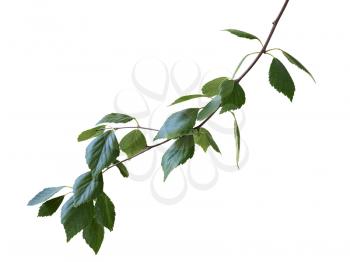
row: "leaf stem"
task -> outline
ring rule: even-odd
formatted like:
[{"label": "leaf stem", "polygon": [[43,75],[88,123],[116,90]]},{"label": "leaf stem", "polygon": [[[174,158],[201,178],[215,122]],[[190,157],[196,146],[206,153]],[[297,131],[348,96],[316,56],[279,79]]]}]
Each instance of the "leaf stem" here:
[{"label": "leaf stem", "polygon": [[233,74],[232,79],[234,79],[238,71],[242,65],[246,58],[247,58],[252,55],[257,54],[259,54],[259,52],[253,52],[251,53],[250,53],[244,56],[236,68]]},{"label": "leaf stem", "polygon": [[135,121],[137,126],[140,127],[140,125],[137,119],[136,118],[132,119]]},{"label": "leaf stem", "polygon": [[124,127],[121,127],[111,128],[111,130],[115,130],[126,129],[142,129],[147,130],[154,131],[158,132],[160,130],[156,129],[147,127],[137,126],[128,126]]},{"label": "leaf stem", "polygon": [[282,49],[278,48],[272,48],[265,51],[268,52],[276,50],[282,51]]}]

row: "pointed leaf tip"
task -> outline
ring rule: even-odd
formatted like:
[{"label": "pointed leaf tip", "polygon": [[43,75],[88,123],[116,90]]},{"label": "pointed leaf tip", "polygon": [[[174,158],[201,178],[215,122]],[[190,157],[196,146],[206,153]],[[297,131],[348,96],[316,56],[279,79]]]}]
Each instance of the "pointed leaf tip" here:
[{"label": "pointed leaf tip", "polygon": [[258,42],[262,43],[260,39],[256,36],[252,34],[239,30],[235,29],[226,29],[222,31],[224,31],[230,32],[230,33],[238,37],[243,38],[249,39],[251,40],[255,40],[253,39],[260,41]]},{"label": "pointed leaf tip", "polygon": [[96,254],[98,253],[102,244],[104,237],[104,230],[103,226],[98,223],[94,218],[89,225],[83,229],[83,238],[84,238],[86,242],[95,253]]},{"label": "pointed leaf tip", "polygon": [[281,51],[285,57],[286,57],[289,62],[296,66],[300,69],[307,73],[312,79],[316,84],[316,80],[315,79],[308,69],[306,69],[306,67],[302,64],[294,57],[285,51],[281,50]]}]

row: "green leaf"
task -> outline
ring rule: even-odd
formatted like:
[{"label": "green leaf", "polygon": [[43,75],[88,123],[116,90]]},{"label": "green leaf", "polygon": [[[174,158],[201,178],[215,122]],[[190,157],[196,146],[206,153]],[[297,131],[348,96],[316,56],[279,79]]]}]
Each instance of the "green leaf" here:
[{"label": "green leaf", "polygon": [[202,88],[202,93],[206,96],[210,97],[218,95],[220,91],[220,87],[223,81],[228,80],[228,78],[226,77],[221,77],[214,79],[205,84]]},{"label": "green leaf", "polygon": [[199,94],[192,94],[194,95],[189,95],[183,96],[177,99],[171,104],[170,105],[170,106],[173,105],[184,102],[190,100],[197,98],[203,97],[207,97],[205,95]]},{"label": "green leaf", "polygon": [[126,123],[133,120],[134,118],[130,116],[124,114],[116,113],[112,113],[103,117],[97,124],[108,123]]},{"label": "green leaf", "polygon": [[63,224],[66,234],[67,238],[67,242],[79,232],[90,224],[94,216],[94,209],[92,201],[81,205],[77,207],[74,206],[74,197],[72,196],[63,206],[61,210],[61,223]]},{"label": "green leaf", "polygon": [[97,177],[101,173],[103,169],[109,166],[119,155],[119,147],[117,139],[113,130],[107,132],[95,138],[88,146],[86,150],[86,155],[85,155],[87,163],[91,171],[92,177]]},{"label": "green leaf", "polygon": [[219,96],[215,96],[203,109],[199,111],[197,118],[197,120],[199,120],[200,121],[205,119],[211,115],[215,112],[217,111],[221,104],[221,97]]},{"label": "green leaf", "polygon": [[238,169],[239,167],[240,151],[240,143],[241,145],[240,136],[240,132],[236,117],[235,116],[234,112],[231,112],[234,118],[234,134],[235,138],[236,152],[236,164]]},{"label": "green leaf", "polygon": [[129,173],[126,167],[123,163],[119,163],[116,165],[123,177],[125,177],[125,178],[129,176]]},{"label": "green leaf", "polygon": [[95,206],[96,219],[99,223],[107,228],[111,231],[113,230],[115,219],[115,208],[113,203],[108,196],[104,193],[103,193],[98,196]]},{"label": "green leaf", "polygon": [[105,125],[101,125],[87,130],[82,132],[78,137],[78,142],[84,141],[94,137],[96,137],[102,134],[104,134],[103,133],[105,129]]},{"label": "green leaf", "polygon": [[201,128],[197,130],[194,133],[194,141],[197,145],[201,146],[204,151],[206,152],[209,146],[212,146],[214,150],[218,152],[219,153],[221,153],[219,148],[213,138],[211,134],[208,130],[204,128]]},{"label": "green leaf", "polygon": [[280,50],[283,54],[288,60],[288,61],[296,66],[300,69],[307,73],[313,80],[315,82],[316,82],[313,76],[299,61],[294,57],[288,53],[282,50]]},{"label": "green leaf", "polygon": [[60,190],[64,188],[64,186],[59,186],[61,187],[52,187],[43,189],[43,190],[36,195],[29,201],[27,205],[30,206],[36,205],[40,203],[44,202],[49,199],[55,194],[60,191]]},{"label": "green leaf", "polygon": [[272,61],[269,72],[269,79],[270,83],[277,91],[282,93],[286,96],[292,101],[293,99],[294,94],[295,90],[295,86],[293,80],[284,65],[276,58],[275,57]]},{"label": "green leaf", "polygon": [[229,32],[232,34],[233,34],[238,37],[243,38],[254,40],[254,39],[259,41],[261,44],[261,40],[259,38],[252,34],[242,31],[234,29],[225,29],[227,30],[223,30]]},{"label": "green leaf", "polygon": [[126,135],[123,138],[120,142],[120,149],[127,154],[128,157],[131,157],[135,155],[145,149],[147,146],[146,138],[140,130],[137,129],[130,132]]},{"label": "green leaf", "polygon": [[83,237],[88,245],[94,250],[95,254],[97,254],[102,244],[104,237],[104,230],[103,226],[98,223],[97,222],[94,218],[89,225],[83,230]]},{"label": "green leaf", "polygon": [[221,104],[222,108],[220,113],[223,113],[230,110],[235,110],[240,108],[244,105],[246,100],[245,96],[245,92],[239,84],[233,80],[227,80],[222,83],[220,92],[221,100]]},{"label": "green leaf", "polygon": [[58,197],[57,197],[47,201],[41,205],[40,210],[39,208],[38,216],[41,217],[50,216],[55,213],[63,201],[65,196],[63,195]]},{"label": "green leaf", "polygon": [[164,182],[172,170],[176,168],[178,165],[183,164],[194,155],[194,140],[192,135],[186,135],[188,136],[179,137],[181,138],[177,139],[165,153],[162,158],[162,162],[161,163],[164,174]]},{"label": "green leaf", "polygon": [[93,177],[90,171],[79,176],[75,181],[75,182],[73,186],[74,198],[74,206],[78,206],[85,203],[90,201],[97,197],[103,190],[103,183],[102,174],[97,177]]},{"label": "green leaf", "polygon": [[186,109],[175,113],[173,114],[167,119],[154,139],[154,140],[162,138],[166,138],[170,139],[178,137],[186,134],[190,132],[194,126],[195,124],[199,108],[189,108],[191,109]]}]

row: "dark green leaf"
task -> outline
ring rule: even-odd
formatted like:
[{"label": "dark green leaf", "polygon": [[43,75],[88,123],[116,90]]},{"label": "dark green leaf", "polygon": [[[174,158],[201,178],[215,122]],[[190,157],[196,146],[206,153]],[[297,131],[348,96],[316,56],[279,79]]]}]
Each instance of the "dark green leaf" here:
[{"label": "dark green leaf", "polygon": [[240,143],[241,145],[240,136],[240,132],[236,117],[235,116],[235,115],[232,111],[232,114],[234,118],[234,132],[236,148],[236,164],[239,169],[240,150]]},{"label": "dark green leaf", "polygon": [[189,108],[191,109],[186,109],[175,113],[173,114],[167,119],[154,139],[154,140],[162,138],[166,138],[170,139],[178,137],[186,134],[190,132],[194,126],[195,124],[199,108]]},{"label": "dark green leaf", "polygon": [[269,79],[270,83],[277,91],[282,93],[286,96],[292,101],[293,99],[294,94],[295,90],[295,86],[293,80],[284,65],[276,58],[275,57],[272,61],[269,72]]},{"label": "dark green leaf", "polygon": [[221,103],[221,98],[220,96],[216,96],[201,110],[200,110],[196,119],[200,121],[205,119],[215,112],[216,112],[219,107],[220,107]]},{"label": "dark green leaf", "polygon": [[64,186],[60,186],[62,187],[52,187],[43,189],[43,190],[36,195],[35,194],[34,198],[29,201],[27,205],[30,206],[31,206],[44,202],[50,198],[55,194],[60,191],[60,190],[64,188]]},{"label": "dark green leaf", "polygon": [[202,97],[206,97],[205,95],[199,94],[192,94],[194,95],[189,95],[183,96],[177,99],[171,104],[169,105],[174,105],[180,103],[193,99]]},{"label": "dark green leaf", "polygon": [[205,84],[202,88],[202,93],[207,96],[210,97],[218,95],[220,91],[220,87],[223,81],[228,80],[228,78],[226,77],[221,77],[214,79]]},{"label": "dark green leaf", "polygon": [[140,130],[137,129],[130,132],[126,135],[123,138],[120,142],[120,149],[127,154],[128,157],[131,157],[136,154],[145,149],[147,145],[145,136],[143,134]]},{"label": "dark green leaf", "polygon": [[83,230],[83,237],[88,245],[94,250],[95,254],[97,254],[102,244],[104,237],[104,230],[103,226],[98,223],[97,222],[94,218],[89,225]]},{"label": "dark green leaf", "polygon": [[126,123],[133,120],[134,118],[130,116],[124,114],[116,113],[112,113],[103,117],[97,124],[108,123]]},{"label": "dark green leaf", "polygon": [[119,163],[116,165],[123,177],[128,177],[129,175],[129,173],[126,167],[123,163]]},{"label": "dark green leaf", "polygon": [[57,197],[47,201],[41,205],[40,210],[39,208],[38,216],[41,217],[50,216],[55,213],[61,204],[65,196],[63,195],[58,197]]},{"label": "dark green leaf", "polygon": [[194,152],[194,140],[192,135],[187,135],[189,136],[184,136],[177,139],[165,153],[162,158],[162,163],[161,163],[164,174],[164,181],[165,181],[171,171],[179,165],[184,163],[193,156]]},{"label": "dark green leaf", "polygon": [[194,142],[200,146],[201,146],[204,151],[206,152],[209,146],[212,146],[214,150],[220,153],[219,147],[217,145],[212,136],[208,130],[204,128],[200,128],[194,132]]},{"label": "dark green leaf", "polygon": [[239,84],[233,80],[227,80],[222,83],[220,92],[221,100],[221,107],[222,105],[221,113],[223,113],[230,110],[235,110],[240,108],[244,105],[246,100],[245,96],[245,92]]},{"label": "dark green leaf", "polygon": [[87,130],[82,132],[78,137],[78,142],[84,141],[89,139],[100,135],[103,134],[103,133],[105,129],[105,125],[101,125]]},{"label": "dark green leaf", "polygon": [[281,51],[286,58],[287,58],[289,62],[295,65],[300,69],[307,73],[312,78],[314,82],[316,82],[313,76],[299,61],[294,57],[288,53],[282,50]]},{"label": "dark green leaf", "polygon": [[99,223],[107,228],[111,231],[113,230],[115,219],[115,208],[113,203],[108,196],[104,193],[101,193],[97,199],[95,206],[96,218]]},{"label": "dark green leaf", "polygon": [[103,169],[109,166],[116,158],[119,154],[119,147],[117,139],[115,135],[114,131],[108,131],[103,134],[95,138],[88,146],[86,150],[86,160],[89,167],[91,171],[93,177],[97,177],[101,173]]},{"label": "dark green leaf", "polygon": [[259,41],[261,44],[261,40],[259,38],[252,34],[242,31],[234,29],[225,29],[227,30],[223,30],[229,32],[232,34],[233,34],[238,37],[254,40],[254,39]]},{"label": "dark green leaf", "polygon": [[67,238],[67,242],[79,232],[90,224],[94,216],[94,209],[92,201],[81,205],[77,207],[74,206],[74,199],[72,196],[63,206],[61,210],[61,222],[64,226]]},{"label": "dark green leaf", "polygon": [[97,177],[93,177],[90,171],[86,173],[81,175],[76,179],[73,187],[74,197],[74,206],[78,206],[85,203],[90,201],[97,197],[103,190],[103,183],[102,174]]}]

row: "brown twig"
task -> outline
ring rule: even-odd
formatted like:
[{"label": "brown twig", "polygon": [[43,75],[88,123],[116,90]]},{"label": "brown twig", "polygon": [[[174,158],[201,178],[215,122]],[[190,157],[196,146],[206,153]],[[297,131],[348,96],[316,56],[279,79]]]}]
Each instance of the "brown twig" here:
[{"label": "brown twig", "polygon": [[257,56],[254,60],[242,75],[235,80],[235,81],[239,83],[248,73],[254,66],[257,63],[261,56],[265,53],[269,43],[281,18],[288,4],[289,0],[286,0],[282,8],[277,17],[273,22],[273,25],[271,30],[266,41],[265,42],[261,50]]}]

